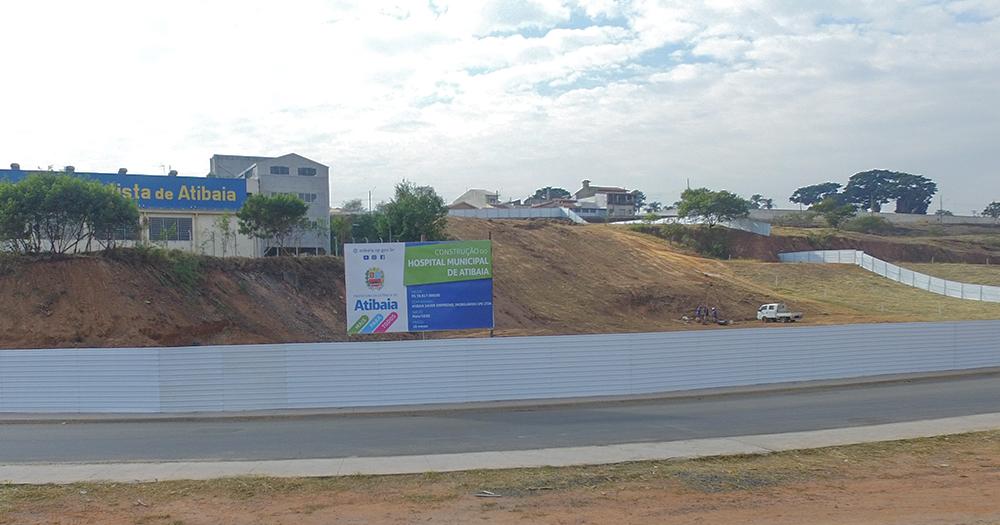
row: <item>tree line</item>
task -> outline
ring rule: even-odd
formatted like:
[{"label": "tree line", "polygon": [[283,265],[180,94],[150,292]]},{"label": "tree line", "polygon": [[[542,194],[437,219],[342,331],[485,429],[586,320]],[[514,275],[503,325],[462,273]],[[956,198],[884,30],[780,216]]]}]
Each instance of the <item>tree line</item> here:
[{"label": "tree line", "polygon": [[139,213],[135,202],[125,198],[116,190],[98,182],[56,173],[35,173],[15,183],[0,182],[0,247],[12,252],[61,254],[103,248],[110,248],[139,226]]},{"label": "tree line", "polygon": [[833,182],[826,182],[797,189],[790,197],[790,201],[809,206],[818,204],[827,199],[833,199],[838,205],[850,205],[859,210],[866,210],[874,213],[881,212],[884,204],[895,201],[895,213],[906,214],[926,214],[937,190],[937,185],[931,180],[920,175],[884,170],[871,170],[854,174],[849,179],[846,186]]},{"label": "tree line", "polygon": [[338,246],[348,242],[414,242],[424,240],[441,240],[446,238],[445,228],[448,210],[443,200],[432,187],[419,185],[405,180],[395,185],[393,198],[389,201],[380,203],[373,209],[367,211],[359,198],[345,202],[341,209],[346,213],[330,218],[331,245]]}]

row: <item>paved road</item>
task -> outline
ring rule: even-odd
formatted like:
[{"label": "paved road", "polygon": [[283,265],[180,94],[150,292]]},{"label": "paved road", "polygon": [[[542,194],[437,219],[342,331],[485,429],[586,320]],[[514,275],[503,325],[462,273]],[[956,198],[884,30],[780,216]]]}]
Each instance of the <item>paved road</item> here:
[{"label": "paved road", "polygon": [[932,380],[741,395],[527,409],[495,409],[397,415],[336,416],[234,420],[55,423],[0,424],[0,464],[80,462],[332,458],[516,450],[678,440],[836,428],[1000,412],[1000,374]]}]

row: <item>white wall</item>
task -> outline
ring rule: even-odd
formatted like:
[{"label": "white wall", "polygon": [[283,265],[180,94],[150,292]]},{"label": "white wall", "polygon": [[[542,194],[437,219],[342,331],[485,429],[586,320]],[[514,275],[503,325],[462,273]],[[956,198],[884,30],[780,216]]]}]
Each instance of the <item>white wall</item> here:
[{"label": "white wall", "polygon": [[873,257],[861,251],[851,250],[821,250],[817,251],[790,252],[779,254],[779,261],[790,263],[836,263],[857,265],[878,275],[902,284],[938,294],[956,298],[989,302],[1000,302],[1000,287],[958,282],[935,277],[908,269]]},{"label": "white wall", "polygon": [[661,333],[300,344],[121,349],[0,350],[0,412],[64,412],[87,413],[191,412],[338,407],[359,407],[646,394],[697,389],[993,367],[1000,366],[1000,321],[780,327]]}]

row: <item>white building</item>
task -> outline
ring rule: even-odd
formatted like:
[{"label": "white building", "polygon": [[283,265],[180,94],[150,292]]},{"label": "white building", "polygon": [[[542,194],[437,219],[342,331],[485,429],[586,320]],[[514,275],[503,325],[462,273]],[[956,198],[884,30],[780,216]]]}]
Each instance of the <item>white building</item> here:
[{"label": "white building", "polygon": [[[288,252],[302,254],[330,254],[329,215],[329,167],[293,153],[277,157],[261,157],[214,154],[210,161],[210,177],[242,179],[246,180],[248,194],[261,194],[265,195],[286,194],[297,196],[310,206],[306,216],[315,225],[315,229],[302,235],[285,247]],[[277,249],[271,242],[258,242],[255,251],[257,256],[274,255]]]}]

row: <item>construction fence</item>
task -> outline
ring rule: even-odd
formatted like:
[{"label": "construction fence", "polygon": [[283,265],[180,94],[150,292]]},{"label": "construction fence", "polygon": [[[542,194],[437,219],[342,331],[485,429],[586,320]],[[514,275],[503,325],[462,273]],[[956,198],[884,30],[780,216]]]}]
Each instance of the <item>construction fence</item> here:
[{"label": "construction fence", "polygon": [[0,413],[175,413],[391,406],[651,394],[714,388],[1000,367],[1000,321],[776,327],[683,332],[431,340],[150,348],[0,350]]},{"label": "construction fence", "polygon": [[447,215],[459,217],[467,217],[483,219],[536,219],[540,218],[559,219],[565,219],[582,225],[587,222],[578,214],[567,208],[490,208],[486,209],[450,209]]},{"label": "construction fence", "polygon": [[862,251],[854,250],[819,250],[815,251],[792,252],[779,254],[779,261],[789,263],[806,263],[853,264],[881,276],[905,285],[954,298],[991,302],[1000,302],[1000,287],[957,282],[939,278],[904,268],[871,256]]}]

